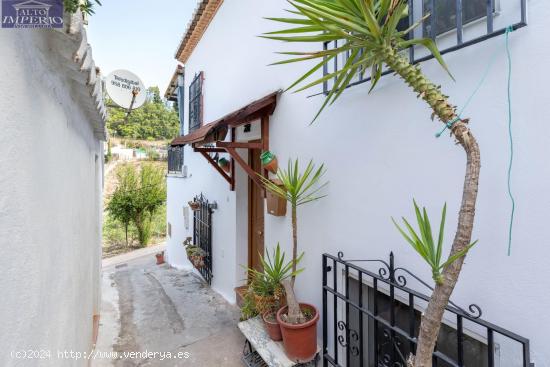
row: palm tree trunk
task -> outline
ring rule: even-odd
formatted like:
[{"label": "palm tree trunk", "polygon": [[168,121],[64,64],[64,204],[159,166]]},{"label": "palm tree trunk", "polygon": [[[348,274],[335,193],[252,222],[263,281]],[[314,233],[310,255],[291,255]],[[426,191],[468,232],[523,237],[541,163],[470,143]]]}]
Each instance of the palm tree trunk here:
[{"label": "palm tree trunk", "polygon": [[[298,247],[297,240],[297,209],[295,205],[292,205],[292,227],[293,239],[292,266],[292,273],[295,274],[297,267],[296,261],[297,259],[297,245]],[[294,287],[295,281],[295,275],[292,275],[291,282],[291,286]]]},{"label": "palm tree trunk", "polygon": [[[287,322],[293,324],[299,324],[305,322],[305,318],[300,308],[299,303],[296,298],[294,291],[295,275],[293,275],[289,281],[287,280],[283,281],[282,284],[285,290],[287,301],[288,307]],[[297,237],[297,209],[296,205],[292,205],[292,232],[293,236],[292,269],[293,274],[296,272],[297,264],[296,265],[297,255],[297,248],[298,244]]]},{"label": "palm tree trunk", "polygon": [[[460,120],[455,122],[449,129],[466,152],[466,169],[461,206],[459,211],[458,224],[451,250],[451,256],[462,250],[471,243],[472,234],[479,180],[480,164],[480,151],[476,140],[467,125],[468,120]],[[442,275],[444,282],[436,285],[427,308],[422,317],[415,357],[410,359],[410,366],[419,367],[432,367],[432,356],[437,340],[444,312],[459,277],[465,256],[463,256],[445,268]],[[408,60],[398,55],[395,50],[388,48],[386,52],[386,63],[433,109],[433,115],[438,117],[444,123],[457,119],[456,108],[448,102],[448,97],[441,93],[440,87],[436,86],[425,77],[418,66],[411,65]]]}]

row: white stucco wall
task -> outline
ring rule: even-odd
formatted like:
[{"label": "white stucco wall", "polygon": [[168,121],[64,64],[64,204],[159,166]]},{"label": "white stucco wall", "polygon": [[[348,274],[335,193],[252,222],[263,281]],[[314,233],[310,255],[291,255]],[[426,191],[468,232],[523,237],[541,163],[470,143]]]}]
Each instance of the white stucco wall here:
[{"label": "white stucco wall", "polygon": [[[93,129],[82,108],[78,86],[69,78],[68,65],[60,62],[60,50],[51,43],[54,31],[42,30],[3,30],[0,34],[1,59],[0,68],[0,266],[2,273],[0,280],[0,314],[2,321],[0,336],[0,366],[86,366],[86,360],[57,359],[58,351],[90,352],[92,345],[92,316],[99,313],[99,275],[101,260],[101,205],[103,158],[103,144],[94,135]],[[11,352],[42,350],[51,352],[51,359],[12,359]]]},{"label": "white stucco wall", "polygon": [[[400,237],[390,220],[391,215],[412,217],[412,197],[428,209],[436,219],[444,202],[448,204],[446,243],[450,247],[461,197],[465,161],[464,154],[446,134],[439,139],[433,138],[442,125],[430,121],[429,110],[395,76],[384,76],[374,92],[369,95],[367,84],[351,88],[310,127],[310,121],[323,101],[322,97],[306,98],[311,93],[283,94],[271,122],[270,146],[284,164],[289,157],[325,163],[328,169],[327,178],[330,182],[327,198],[299,209],[299,242],[306,255],[302,265],[307,269],[296,281],[299,299],[321,305],[321,253],[343,251],[346,258],[386,258],[392,249],[396,254],[396,261],[426,279],[431,279],[428,268]],[[550,4],[543,0],[531,0],[529,4],[529,26],[511,35],[511,49],[513,56],[513,105],[515,156],[512,184],[517,204],[512,256],[506,256],[510,206],[506,186],[509,151],[506,102],[506,68],[503,36],[444,56],[457,81],[453,82],[433,60],[422,64],[423,69],[459,107],[475,88],[494,52],[500,53],[485,83],[464,115],[471,118],[471,127],[481,146],[482,169],[474,237],[480,241],[467,260],[453,299],[459,305],[479,304],[483,309],[485,319],[530,339],[532,359],[538,366],[550,366],[550,352],[546,346],[548,327],[550,323],[550,271],[547,264],[550,253],[545,229],[550,215],[550,168],[545,158],[550,152],[550,138],[547,127],[548,119],[542,112],[548,97],[550,49],[541,46],[548,43],[547,20],[550,16]],[[259,34],[281,27],[262,18],[266,16],[282,16],[288,5],[283,1],[226,0],[186,65],[187,82],[199,71],[204,71],[204,122],[210,122],[262,96],[289,85],[306,71],[306,65],[265,66],[280,58],[272,52],[292,50],[294,46],[258,38]],[[180,251],[182,236],[177,224],[182,208],[192,195],[201,191],[218,202],[220,208],[214,216],[214,287],[227,297],[235,285],[230,282],[240,270],[233,255],[246,245],[241,233],[235,237],[235,217],[246,218],[246,207],[235,212],[238,199],[218,173],[213,170],[202,157],[186,147],[185,162],[192,176],[184,181],[169,181],[168,219],[176,233],[169,241],[169,251]],[[279,242],[290,250],[290,217],[278,218],[266,215],[266,247]],[[501,13],[495,20],[495,28],[504,27],[519,16],[514,0],[501,0]],[[471,27],[465,34],[475,33]]]}]

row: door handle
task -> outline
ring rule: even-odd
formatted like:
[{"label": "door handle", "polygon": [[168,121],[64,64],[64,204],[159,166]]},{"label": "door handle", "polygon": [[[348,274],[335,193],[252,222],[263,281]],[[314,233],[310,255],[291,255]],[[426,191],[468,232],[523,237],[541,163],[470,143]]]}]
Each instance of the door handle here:
[{"label": "door handle", "polygon": [[257,234],[261,236],[262,234],[263,236],[263,232],[261,231],[257,231]]}]

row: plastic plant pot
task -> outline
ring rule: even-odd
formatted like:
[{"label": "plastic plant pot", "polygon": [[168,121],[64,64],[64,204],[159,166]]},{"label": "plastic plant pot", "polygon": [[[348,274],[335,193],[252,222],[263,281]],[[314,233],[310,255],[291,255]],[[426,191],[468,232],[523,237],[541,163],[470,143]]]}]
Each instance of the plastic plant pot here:
[{"label": "plastic plant pot", "polygon": [[262,316],[263,322],[264,320],[264,325],[269,336],[273,341],[282,341],[282,335],[279,323],[278,323],[275,312],[267,311]]},{"label": "plastic plant pot", "polygon": [[286,355],[291,360],[297,363],[306,363],[312,361],[315,357],[317,353],[317,323],[319,319],[319,313],[316,307],[310,304],[300,303],[301,310],[308,309],[314,314],[310,320],[302,324],[291,324],[283,321],[282,317],[287,311],[288,306],[282,307],[277,313],[277,320],[280,326],[283,339],[283,343]]}]

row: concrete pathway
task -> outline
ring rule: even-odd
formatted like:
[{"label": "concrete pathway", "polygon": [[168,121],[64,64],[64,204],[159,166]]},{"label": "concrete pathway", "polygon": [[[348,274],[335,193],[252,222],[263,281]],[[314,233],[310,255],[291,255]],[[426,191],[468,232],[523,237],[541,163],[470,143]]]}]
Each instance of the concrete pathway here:
[{"label": "concrete pathway", "polygon": [[91,365],[100,367],[107,366],[222,366],[233,367],[242,366],[241,358],[244,340],[237,327],[239,312],[237,308],[227,303],[224,299],[205,284],[199,276],[191,272],[182,271],[171,268],[166,264],[159,266],[155,265],[155,250],[138,257],[126,254],[105,260],[102,278],[102,307],[98,341]]}]

